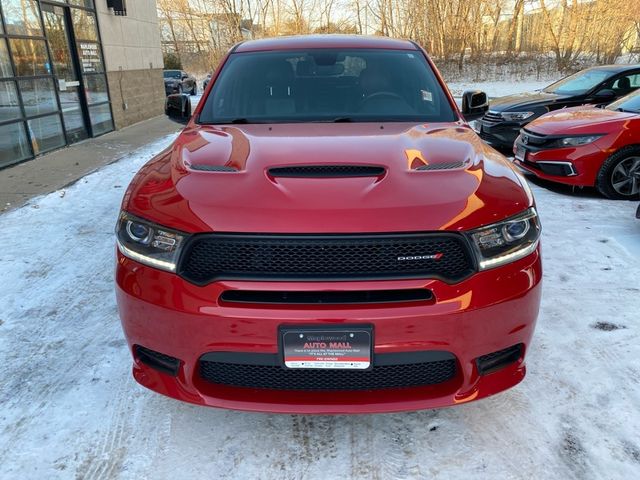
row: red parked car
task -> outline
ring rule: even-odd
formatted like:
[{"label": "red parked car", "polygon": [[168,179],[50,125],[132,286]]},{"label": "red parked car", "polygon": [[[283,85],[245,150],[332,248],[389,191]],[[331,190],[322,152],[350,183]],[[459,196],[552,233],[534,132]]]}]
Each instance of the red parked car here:
[{"label": "red parked car", "polygon": [[602,195],[612,199],[637,199],[640,194],[640,89],[603,108],[589,107],[575,107],[547,114],[533,121],[522,130],[514,145],[515,161],[517,165],[541,178],[570,185],[595,187]]},{"label": "red parked car", "polygon": [[[540,225],[530,189],[508,161],[481,141],[465,121],[427,54],[413,42],[355,36],[311,36],[248,41],[233,48],[217,70],[194,114],[173,145],[143,167],[127,189],[117,227],[117,300],[124,330],[134,359],[133,375],[144,387],[195,404],[254,411],[317,413],[391,412],[454,405],[486,397],[518,384],[526,374],[524,360],[534,330],[541,293]],[[486,95],[478,91],[465,94],[463,110],[471,119],[486,110]]]}]

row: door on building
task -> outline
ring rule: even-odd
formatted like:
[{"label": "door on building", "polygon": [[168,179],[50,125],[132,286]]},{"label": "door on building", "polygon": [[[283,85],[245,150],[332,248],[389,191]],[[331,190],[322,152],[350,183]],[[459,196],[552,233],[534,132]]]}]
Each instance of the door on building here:
[{"label": "door on building", "polygon": [[69,26],[69,18],[66,14],[65,7],[42,2],[41,6],[46,36],[48,40],[57,88],[64,121],[65,130],[68,142],[73,143],[89,137],[89,123],[87,106],[82,94],[82,88],[80,82],[80,68],[72,47],[71,34]]}]

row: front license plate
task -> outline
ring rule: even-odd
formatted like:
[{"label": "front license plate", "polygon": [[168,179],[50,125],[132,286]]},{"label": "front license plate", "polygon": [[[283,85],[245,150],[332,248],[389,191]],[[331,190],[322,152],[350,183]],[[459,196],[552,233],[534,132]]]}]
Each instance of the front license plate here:
[{"label": "front license plate", "polygon": [[516,146],[515,159],[524,162],[526,159],[526,154],[527,152],[525,148],[521,146]]},{"label": "front license plate", "polygon": [[346,369],[352,369],[365,370],[371,367],[372,349],[372,329],[367,327],[341,328],[336,329],[318,328],[281,328],[281,339],[284,364],[287,368]]}]

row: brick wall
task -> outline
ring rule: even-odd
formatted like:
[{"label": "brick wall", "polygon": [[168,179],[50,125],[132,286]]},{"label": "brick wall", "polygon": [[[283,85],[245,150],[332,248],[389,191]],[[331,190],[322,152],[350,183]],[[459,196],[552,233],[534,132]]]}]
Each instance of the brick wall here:
[{"label": "brick wall", "polygon": [[[164,105],[165,97],[164,84],[162,76],[162,69],[146,69],[142,70],[127,70],[107,72],[108,87],[110,92],[113,114],[116,130],[121,128],[164,113]],[[122,105],[126,102],[126,110]]]}]

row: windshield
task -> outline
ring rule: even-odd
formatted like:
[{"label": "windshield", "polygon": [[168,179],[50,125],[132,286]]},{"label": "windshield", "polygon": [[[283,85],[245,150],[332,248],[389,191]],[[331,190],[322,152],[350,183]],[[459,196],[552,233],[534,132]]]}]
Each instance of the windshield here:
[{"label": "windshield", "polygon": [[433,72],[422,53],[415,51],[365,49],[349,50],[327,49],[312,49],[284,52],[259,52],[232,54],[225,64],[204,105],[199,118],[199,123],[252,123],[397,121],[442,122],[457,121],[456,116]]},{"label": "windshield", "polygon": [[580,95],[585,94],[604,81],[615,74],[612,72],[602,70],[586,70],[578,72],[548,86],[543,91],[547,93],[552,93],[562,95]]},{"label": "windshield", "polygon": [[167,70],[163,72],[163,75],[165,79],[180,79],[181,77],[181,72],[176,70]]},{"label": "windshield", "polygon": [[636,113],[640,113],[640,88],[632,93],[623,97],[607,106],[606,108],[613,111],[622,111]]}]

